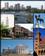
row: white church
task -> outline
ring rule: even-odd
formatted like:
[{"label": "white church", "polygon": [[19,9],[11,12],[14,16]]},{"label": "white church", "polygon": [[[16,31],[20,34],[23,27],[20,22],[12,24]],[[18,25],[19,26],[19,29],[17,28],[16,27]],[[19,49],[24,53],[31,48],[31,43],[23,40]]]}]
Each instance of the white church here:
[{"label": "white church", "polygon": [[10,28],[14,27],[14,15],[12,14],[1,14],[1,24],[4,23],[2,24],[6,26],[7,24],[8,28]]}]

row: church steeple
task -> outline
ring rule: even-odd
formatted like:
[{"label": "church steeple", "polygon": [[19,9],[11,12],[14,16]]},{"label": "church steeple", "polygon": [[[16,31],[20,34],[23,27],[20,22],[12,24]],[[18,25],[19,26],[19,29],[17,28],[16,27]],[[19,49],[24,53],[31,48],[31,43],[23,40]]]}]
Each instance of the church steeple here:
[{"label": "church steeple", "polygon": [[40,39],[41,34],[38,30],[36,37],[36,38]]},{"label": "church steeple", "polygon": [[40,42],[41,38],[39,37],[41,37],[41,33],[38,31],[36,35],[35,44],[35,50],[38,56],[38,51],[40,47]]}]

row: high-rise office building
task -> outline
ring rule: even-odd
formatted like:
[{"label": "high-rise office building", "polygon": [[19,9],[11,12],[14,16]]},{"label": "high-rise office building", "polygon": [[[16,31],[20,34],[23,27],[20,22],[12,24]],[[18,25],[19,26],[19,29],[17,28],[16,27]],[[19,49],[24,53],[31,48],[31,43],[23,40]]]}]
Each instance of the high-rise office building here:
[{"label": "high-rise office building", "polygon": [[20,4],[18,3],[19,4],[15,4],[14,8],[16,9],[14,10],[20,10]]},{"label": "high-rise office building", "polygon": [[5,3],[5,9],[8,9],[9,7],[9,3],[7,3],[9,2]]},{"label": "high-rise office building", "polygon": [[43,10],[43,5],[41,5],[41,10]]}]

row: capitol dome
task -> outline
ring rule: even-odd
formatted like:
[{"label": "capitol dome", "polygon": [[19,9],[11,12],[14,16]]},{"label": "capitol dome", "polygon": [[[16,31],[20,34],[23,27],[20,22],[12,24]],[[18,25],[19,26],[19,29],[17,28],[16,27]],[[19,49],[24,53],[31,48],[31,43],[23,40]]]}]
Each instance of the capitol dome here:
[{"label": "capitol dome", "polygon": [[16,53],[19,54],[28,54],[29,52],[27,49],[29,48],[25,45],[21,44],[18,45],[17,45],[15,49],[16,49]]}]

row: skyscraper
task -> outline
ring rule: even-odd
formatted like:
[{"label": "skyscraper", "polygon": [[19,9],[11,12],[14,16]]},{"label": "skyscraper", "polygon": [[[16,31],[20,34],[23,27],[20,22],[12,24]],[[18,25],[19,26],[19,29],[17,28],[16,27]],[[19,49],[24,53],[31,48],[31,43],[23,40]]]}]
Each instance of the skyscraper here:
[{"label": "skyscraper", "polygon": [[8,9],[9,7],[9,3],[7,3],[9,2],[5,3],[5,9]]},{"label": "skyscraper", "polygon": [[15,10],[20,10],[20,4],[18,3],[19,4],[15,4]]},{"label": "skyscraper", "polygon": [[41,10],[43,10],[43,5],[41,5]]}]

